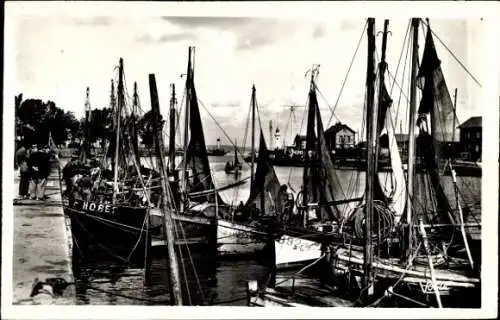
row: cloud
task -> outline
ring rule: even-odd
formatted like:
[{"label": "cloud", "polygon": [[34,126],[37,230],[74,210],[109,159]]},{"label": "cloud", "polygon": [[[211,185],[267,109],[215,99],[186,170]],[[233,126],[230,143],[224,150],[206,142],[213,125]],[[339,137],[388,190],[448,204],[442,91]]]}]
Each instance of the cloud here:
[{"label": "cloud", "polygon": [[149,44],[159,43],[163,43],[176,42],[186,40],[194,40],[198,37],[193,33],[187,32],[179,32],[181,33],[177,33],[163,34],[158,37],[154,37],[147,33],[142,34],[136,37],[136,41]]},{"label": "cloud", "polygon": [[234,101],[217,102],[211,103],[211,107],[213,108],[217,108],[224,107],[233,108],[240,107],[242,102],[240,101],[242,100],[232,100]]},{"label": "cloud", "polygon": [[272,20],[270,19],[264,19],[260,18],[258,19],[238,17],[174,17],[164,16],[160,19],[180,26],[187,27],[204,27],[221,29],[225,29],[239,27],[247,25],[251,23],[255,20]]},{"label": "cloud", "polygon": [[323,25],[319,25],[315,27],[313,33],[313,38],[320,38],[324,36],[325,36],[326,32],[325,27]]},{"label": "cloud", "polygon": [[78,18],[72,19],[72,23],[76,25],[98,26],[107,26],[111,24],[111,19],[110,17],[102,16],[95,16],[97,17],[85,18]]},{"label": "cloud", "polygon": [[254,49],[265,46],[265,45],[272,44],[274,41],[274,37],[270,34],[255,34],[253,35],[249,34],[245,34],[238,38],[236,45],[236,50],[241,50]]},{"label": "cloud", "polygon": [[353,30],[359,28],[359,22],[354,20],[342,20],[340,24],[340,30],[343,31]]}]

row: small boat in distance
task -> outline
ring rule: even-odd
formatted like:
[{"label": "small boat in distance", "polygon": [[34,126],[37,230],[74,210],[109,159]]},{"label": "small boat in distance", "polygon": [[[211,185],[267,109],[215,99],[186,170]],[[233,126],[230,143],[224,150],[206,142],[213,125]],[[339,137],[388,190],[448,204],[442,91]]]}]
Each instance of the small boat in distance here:
[{"label": "small boat in distance", "polygon": [[221,143],[220,138],[217,138],[217,145],[215,149],[210,149],[207,151],[207,155],[210,156],[223,156],[227,154],[229,152],[227,151],[221,147]]},{"label": "small boat in distance", "polygon": [[234,148],[234,162],[229,161],[227,163],[226,161],[225,170],[226,174],[230,174],[239,175],[241,174],[242,166],[238,159],[238,150],[236,146]]}]

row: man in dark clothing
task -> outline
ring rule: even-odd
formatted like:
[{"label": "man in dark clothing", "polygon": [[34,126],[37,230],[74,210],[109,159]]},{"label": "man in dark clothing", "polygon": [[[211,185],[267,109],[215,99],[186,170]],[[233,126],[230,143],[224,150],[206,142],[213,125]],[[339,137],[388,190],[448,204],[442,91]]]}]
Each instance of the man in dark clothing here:
[{"label": "man in dark clothing", "polygon": [[29,170],[30,174],[30,178],[29,193],[30,199],[35,199],[40,200],[37,196],[37,190],[40,179],[39,167],[40,163],[41,154],[36,144],[32,146],[30,155],[28,161]]},{"label": "man in dark clothing", "polygon": [[20,177],[18,197],[24,199],[28,197],[29,183],[30,176],[28,162],[28,153],[26,149],[23,144],[17,151],[15,155],[16,161],[16,165],[19,169]]}]

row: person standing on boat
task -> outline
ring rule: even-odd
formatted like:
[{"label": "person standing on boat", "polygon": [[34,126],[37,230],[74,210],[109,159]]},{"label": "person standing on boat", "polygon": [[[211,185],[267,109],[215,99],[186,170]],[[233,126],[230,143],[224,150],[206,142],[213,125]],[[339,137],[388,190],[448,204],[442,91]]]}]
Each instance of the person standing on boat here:
[{"label": "person standing on boat", "polygon": [[292,213],[293,207],[293,195],[288,189],[287,185],[283,184],[280,188],[278,192],[278,198],[276,204],[277,213],[281,215],[281,221],[282,225],[288,225],[289,220]]},{"label": "person standing on boat", "polygon": [[28,197],[29,185],[30,175],[28,163],[28,151],[23,144],[16,152],[15,156],[16,160],[16,165],[19,169],[20,178],[18,195],[20,199],[24,199]]}]

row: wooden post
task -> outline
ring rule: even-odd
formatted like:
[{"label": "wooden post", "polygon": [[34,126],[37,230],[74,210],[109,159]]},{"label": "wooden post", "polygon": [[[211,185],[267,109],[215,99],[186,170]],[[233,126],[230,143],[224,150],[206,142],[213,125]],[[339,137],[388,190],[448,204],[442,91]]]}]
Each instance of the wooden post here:
[{"label": "wooden post", "polygon": [[169,194],[166,178],[165,156],[164,152],[163,137],[159,121],[160,110],[156,83],[154,74],[150,74],[149,79],[151,102],[153,117],[153,122],[155,137],[156,151],[156,155],[159,159],[158,163],[160,168],[162,195],[163,200],[161,206],[164,218],[164,230],[166,237],[169,262],[169,273],[170,293],[173,305],[182,305],[181,282],[177,257],[175,251],[174,223],[171,215],[172,213],[172,200]]},{"label": "wooden post", "polygon": [[427,254],[429,266],[430,267],[431,279],[436,298],[437,303],[439,308],[442,308],[442,305],[440,296],[439,291],[436,280],[434,270],[432,259],[428,243],[425,229],[423,226],[423,221],[420,219],[419,223],[421,235],[422,235],[424,246]]},{"label": "wooden post", "polygon": [[366,198],[365,221],[365,237],[364,260],[364,287],[367,288],[365,299],[365,303],[370,303],[373,293],[373,273],[372,269],[373,259],[373,245],[372,240],[373,220],[373,202],[374,196],[373,189],[373,185],[376,172],[375,169],[376,143],[377,119],[377,106],[374,102],[374,98],[375,92],[374,88],[375,78],[374,66],[375,54],[375,34],[374,32],[375,18],[368,18],[368,50],[367,73],[366,83],[367,87],[367,112],[366,116],[367,126],[367,156],[366,189],[365,194]]}]

